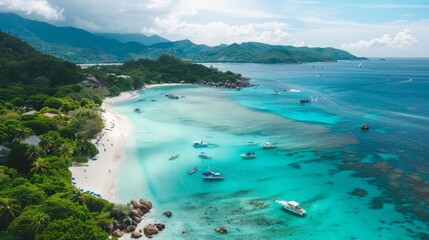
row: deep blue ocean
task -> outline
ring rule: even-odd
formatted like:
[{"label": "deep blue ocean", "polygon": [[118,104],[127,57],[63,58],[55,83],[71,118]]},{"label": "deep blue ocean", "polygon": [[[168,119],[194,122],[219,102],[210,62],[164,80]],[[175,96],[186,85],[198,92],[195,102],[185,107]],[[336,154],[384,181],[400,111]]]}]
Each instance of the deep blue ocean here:
[{"label": "deep blue ocean", "polygon": [[[223,71],[229,70],[250,78],[253,86],[240,91],[189,85],[154,88],[139,92],[139,98],[116,104],[113,111],[128,118],[133,130],[126,147],[126,159],[121,171],[117,199],[125,203],[133,198],[148,197],[154,204],[154,209],[147,219],[166,223],[166,229],[156,239],[429,239],[429,59],[388,58],[359,61],[341,61],[333,63],[285,64],[205,64]],[[306,216],[299,217],[284,210],[274,201],[278,199],[298,201],[307,212]],[[224,175],[223,181],[204,181],[201,173],[209,168]],[[191,143],[196,140],[204,140],[210,144],[205,148],[194,148]],[[255,152],[257,158],[244,160],[239,155],[246,152]],[[221,225],[227,227],[230,231],[223,236],[213,230]],[[263,150],[262,146],[267,140],[276,145],[276,149]],[[197,154],[203,150],[212,159],[200,159]],[[166,210],[173,211],[173,217],[168,219],[161,215]],[[181,99],[167,99],[166,94],[178,94]],[[196,166],[200,170],[189,176],[187,171]],[[298,101],[303,98],[311,98],[311,103],[302,104]],[[369,130],[361,130],[361,124],[369,124]],[[180,154],[180,158],[169,160],[172,154]],[[141,108],[142,114],[133,113],[136,107]],[[271,94],[276,90],[281,94]]]}]

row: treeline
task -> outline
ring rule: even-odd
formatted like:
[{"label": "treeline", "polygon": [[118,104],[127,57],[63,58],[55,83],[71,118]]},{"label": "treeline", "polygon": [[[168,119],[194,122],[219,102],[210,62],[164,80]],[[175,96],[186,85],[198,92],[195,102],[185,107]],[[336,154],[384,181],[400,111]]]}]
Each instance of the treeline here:
[{"label": "treeline", "polygon": [[[83,78],[80,68],[75,65],[37,52],[20,40],[0,32],[0,185],[0,239],[8,240],[29,239],[107,239],[108,235],[106,228],[114,220],[109,216],[115,206],[107,201],[86,193],[83,193],[72,185],[72,176],[68,169],[72,162],[86,162],[88,157],[98,154],[97,148],[90,142],[104,127],[98,112],[102,99],[110,93],[105,89],[84,88],[80,83]],[[37,141],[29,142],[30,136],[36,136]]]},{"label": "treeline", "polygon": [[142,87],[146,84],[167,83],[178,83],[183,82],[192,84],[214,82],[223,82],[227,81],[233,83],[246,80],[243,76],[228,71],[222,72],[214,68],[209,68],[202,65],[189,62],[168,54],[163,54],[156,60],[143,59],[127,61],[122,65],[94,66],[86,69],[86,72],[95,76],[111,87],[111,94],[116,95],[123,91],[127,91],[133,89],[138,89]]}]

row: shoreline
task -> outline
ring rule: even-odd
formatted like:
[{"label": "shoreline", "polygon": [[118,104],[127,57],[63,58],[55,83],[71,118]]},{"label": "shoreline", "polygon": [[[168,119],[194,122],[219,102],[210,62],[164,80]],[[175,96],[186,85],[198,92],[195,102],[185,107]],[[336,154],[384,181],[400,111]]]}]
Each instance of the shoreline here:
[{"label": "shoreline", "polygon": [[87,163],[79,165],[73,165],[69,168],[74,178],[75,186],[84,192],[88,191],[96,194],[100,194],[102,198],[115,203],[118,175],[125,157],[124,152],[126,140],[130,132],[131,127],[126,118],[116,114],[112,111],[112,104],[132,99],[139,96],[134,89],[133,91],[123,92],[118,96],[111,98],[105,98],[100,108],[105,110],[101,114],[105,127],[96,139],[90,140],[96,145],[99,152],[96,160],[89,159]]},{"label": "shoreline", "polygon": [[[100,109],[103,109],[101,115],[105,127],[96,139],[90,141],[95,144],[99,152],[96,160],[89,159],[87,163],[79,164],[74,164],[68,169],[71,171],[76,187],[84,192],[88,192],[101,195],[100,197],[116,204],[116,197],[118,178],[125,156],[125,148],[126,140],[130,133],[131,127],[127,119],[113,112],[112,108],[112,104],[133,99],[138,97],[137,90],[122,92],[119,96],[113,97],[108,97],[104,99]],[[146,85],[142,90],[159,87],[166,86],[185,85],[183,84],[176,83],[172,84],[158,84]]]}]

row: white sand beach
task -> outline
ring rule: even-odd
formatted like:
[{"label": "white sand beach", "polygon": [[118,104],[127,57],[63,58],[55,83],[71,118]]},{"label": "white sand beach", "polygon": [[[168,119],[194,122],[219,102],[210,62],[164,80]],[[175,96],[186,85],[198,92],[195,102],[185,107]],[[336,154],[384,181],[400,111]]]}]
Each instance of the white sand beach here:
[{"label": "white sand beach", "polygon": [[[105,127],[98,137],[98,138],[91,141],[97,146],[99,153],[96,160],[89,160],[88,163],[80,165],[73,165],[70,169],[74,178],[75,186],[80,189],[98,194],[111,202],[115,202],[117,179],[123,161],[125,156],[124,151],[126,140],[130,132],[130,126],[125,118],[113,113],[111,106],[115,103],[138,97],[136,91],[122,92],[118,97],[105,98],[101,107],[104,111],[102,115]],[[151,88],[169,85],[184,85],[182,84],[154,84],[152,85],[147,85],[146,88]]]},{"label": "white sand beach", "polygon": [[102,115],[105,127],[98,137],[99,138],[92,140],[97,146],[99,153],[96,160],[91,160],[81,166],[74,166],[70,167],[75,184],[77,188],[96,193],[97,194],[101,194],[101,197],[115,203],[116,187],[117,177],[121,167],[121,163],[124,159],[124,148],[127,137],[130,131],[130,127],[126,119],[113,113],[111,108],[111,104],[131,99],[138,96],[135,91],[121,93],[119,96],[105,99],[101,107],[104,111]]}]

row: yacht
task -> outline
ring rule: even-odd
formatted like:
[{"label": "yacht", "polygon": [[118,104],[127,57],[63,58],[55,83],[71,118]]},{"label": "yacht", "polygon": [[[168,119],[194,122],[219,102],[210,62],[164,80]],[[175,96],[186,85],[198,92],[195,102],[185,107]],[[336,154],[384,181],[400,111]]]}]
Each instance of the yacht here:
[{"label": "yacht", "polygon": [[194,147],[204,147],[208,146],[208,143],[201,140],[202,141],[194,141],[193,144]]},{"label": "yacht", "polygon": [[300,207],[298,202],[294,201],[288,201],[280,200],[276,200],[277,203],[287,210],[292,212],[301,216],[302,216],[307,212],[302,208]]},{"label": "yacht", "polygon": [[252,159],[256,157],[256,153],[250,152],[246,152],[248,153],[244,153],[240,155],[243,159]]},{"label": "yacht", "polygon": [[224,176],[219,173],[211,171],[209,167],[207,171],[203,173],[203,178],[207,180],[223,180],[224,178]]},{"label": "yacht", "polygon": [[263,146],[263,149],[272,149],[276,148],[276,145],[274,145],[270,142],[266,142]]}]

